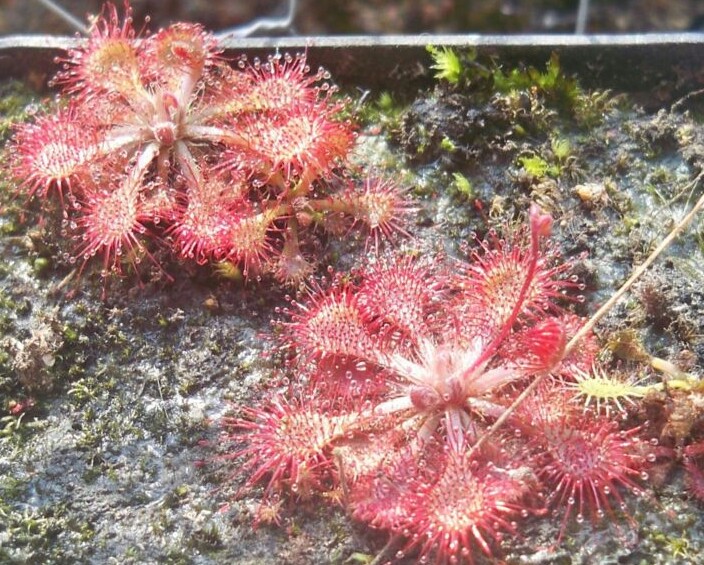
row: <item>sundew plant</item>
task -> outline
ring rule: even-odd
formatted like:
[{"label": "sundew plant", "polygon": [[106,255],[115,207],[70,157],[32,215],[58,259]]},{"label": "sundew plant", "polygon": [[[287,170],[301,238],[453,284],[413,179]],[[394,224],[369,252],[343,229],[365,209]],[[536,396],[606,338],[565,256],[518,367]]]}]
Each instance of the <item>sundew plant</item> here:
[{"label": "sundew plant", "polygon": [[283,283],[298,285],[314,271],[317,234],[325,232],[340,236],[352,230],[364,230],[373,246],[404,231],[404,220],[412,209],[403,191],[390,180],[366,174],[346,166],[356,135],[348,100],[338,94],[326,70],[311,70],[305,55],[275,54],[265,61],[238,59],[232,64],[223,56],[214,37],[199,25],[178,23],[152,34],[137,34],[128,5],[122,19],[113,5],[108,3],[91,26],[89,37],[60,60],[62,68],[52,82],[62,93],[56,108],[17,128],[10,149],[12,174],[21,184],[23,195],[39,199],[48,213],[57,202],[62,216],[62,235],[71,236],[75,242],[66,259],[82,267],[95,256],[101,257],[102,273],[124,273],[126,265],[135,269],[146,258],[157,266],[165,248],[176,260],[234,266],[246,276],[270,274]]},{"label": "sundew plant", "polygon": [[[494,556],[494,545],[506,535],[518,534],[520,520],[554,511],[561,515],[561,537],[570,519],[580,522],[621,512],[622,491],[638,491],[646,468],[654,460],[652,446],[640,434],[640,427],[621,429],[617,419],[595,411],[584,411],[570,385],[592,372],[598,347],[591,332],[582,337],[579,350],[566,351],[567,343],[586,322],[563,309],[563,300],[579,288],[566,263],[549,244],[552,218],[533,207],[526,228],[484,240],[466,262],[451,265],[399,257],[362,270],[353,280],[341,276],[292,306],[282,326],[285,348],[294,352],[291,369],[297,381],[285,393],[277,393],[262,407],[244,409],[244,416],[227,420],[228,438],[247,442],[231,456],[243,460],[247,485],[264,484],[263,514],[269,516],[274,502],[289,493],[300,498],[336,491],[354,518],[404,540],[396,556],[417,555],[421,561],[470,562],[475,551]],[[538,377],[548,377],[491,442],[480,443],[480,439]]]}]

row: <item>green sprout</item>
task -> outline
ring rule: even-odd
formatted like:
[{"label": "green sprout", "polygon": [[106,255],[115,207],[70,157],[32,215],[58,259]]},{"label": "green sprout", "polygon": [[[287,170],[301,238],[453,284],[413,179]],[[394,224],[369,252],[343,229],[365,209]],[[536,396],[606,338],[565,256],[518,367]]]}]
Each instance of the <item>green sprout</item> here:
[{"label": "green sprout", "polygon": [[464,200],[471,201],[475,199],[476,195],[474,187],[470,180],[465,177],[462,173],[455,172],[453,175],[453,180],[452,187],[460,198]]},{"label": "green sprout", "polygon": [[453,85],[458,84],[463,71],[461,60],[455,51],[447,47],[437,47],[429,44],[426,49],[432,56],[434,64],[430,67],[436,71],[434,76],[438,80],[444,80]]},{"label": "green sprout", "polygon": [[454,152],[457,148],[453,141],[449,138],[444,136],[440,143],[440,148],[445,151],[452,152]]},{"label": "green sprout", "polygon": [[572,151],[572,147],[570,141],[564,138],[556,138],[551,138],[551,149],[556,159],[560,163],[565,163],[570,156]]},{"label": "green sprout", "polygon": [[519,163],[528,175],[537,179],[541,179],[547,176],[554,178],[558,177],[560,173],[560,169],[557,165],[551,164],[541,157],[536,155],[531,156],[523,156],[518,159]]}]

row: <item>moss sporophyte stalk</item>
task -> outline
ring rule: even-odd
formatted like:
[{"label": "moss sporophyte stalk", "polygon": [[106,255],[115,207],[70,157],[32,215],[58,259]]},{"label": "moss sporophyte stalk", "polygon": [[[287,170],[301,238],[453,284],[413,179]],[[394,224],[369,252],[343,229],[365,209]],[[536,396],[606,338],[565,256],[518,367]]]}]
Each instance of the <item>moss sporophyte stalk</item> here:
[{"label": "moss sporophyte stalk", "polygon": [[[306,286],[279,313],[274,333],[282,386],[265,388],[261,403],[235,407],[222,421],[221,445],[241,497],[260,497],[255,523],[283,524],[301,502],[323,500],[342,505],[352,519],[390,536],[377,560],[462,563],[502,555],[502,543],[522,535],[528,523],[552,519],[558,532],[550,548],[559,546],[572,527],[609,520],[631,528],[636,521],[630,501],[637,495],[650,502],[651,474],[663,460],[682,462],[692,494],[704,500],[704,437],[692,421],[701,416],[702,383],[667,360],[642,355],[663,377],[657,382],[602,362],[602,339],[593,328],[704,206],[703,196],[615,294],[590,319],[579,315],[585,287],[576,274],[579,258],[562,256],[551,215],[535,203],[516,222],[474,237],[464,258],[380,249],[409,233],[409,217],[423,206],[389,178],[366,174],[363,167],[349,164],[357,136],[350,101],[340,94],[326,70],[311,71],[306,55],[273,54],[265,60],[226,59],[213,36],[195,24],[178,23],[152,34],[135,32],[128,5],[123,16],[109,3],[91,25],[89,38],[62,57],[54,83],[62,95],[56,107],[17,127],[9,150],[11,175],[19,181],[19,199],[38,198],[46,215],[59,215],[62,232],[75,242],[67,260],[81,273],[100,255],[103,274],[131,275],[144,260],[166,271],[165,260],[209,264],[225,279],[270,275],[281,283]],[[550,98],[589,121],[607,102],[595,99],[585,112],[588,97],[552,57],[545,71],[498,70],[478,63],[476,52],[462,57],[449,48],[430,48],[438,78],[452,89],[473,88],[488,100],[491,85],[505,97],[496,104],[523,100],[521,89],[529,90],[547,125],[549,113],[541,103]],[[358,228],[367,233],[366,252],[351,273],[331,268],[327,277],[315,278],[315,251],[321,232],[338,237]],[[534,177],[559,177],[572,156],[570,144],[553,135],[554,164],[537,155],[520,159],[521,166]],[[459,171],[452,178],[464,200],[481,200],[481,190]],[[455,153],[462,144],[444,136],[440,148]],[[655,425],[644,416],[662,394]],[[26,408],[13,405],[12,433]],[[181,484],[176,500],[195,490]],[[170,321],[160,316],[156,324],[166,330]],[[214,297],[207,308],[219,310]]]}]

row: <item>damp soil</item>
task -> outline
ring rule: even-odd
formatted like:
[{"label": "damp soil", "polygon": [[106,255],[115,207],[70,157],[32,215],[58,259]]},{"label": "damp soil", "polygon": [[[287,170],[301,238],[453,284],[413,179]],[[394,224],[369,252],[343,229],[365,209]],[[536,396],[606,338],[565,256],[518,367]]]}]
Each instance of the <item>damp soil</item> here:
[{"label": "damp soil", "polygon": [[[239,492],[243,480],[220,438],[219,418],[257,404],[281,378],[272,354],[271,325],[290,292],[267,280],[234,281],[217,279],[208,269],[165,263],[173,281],[149,270],[105,283],[89,268],[77,282],[64,255],[71,245],[50,221],[40,221],[36,206],[13,198],[15,187],[3,174],[0,253],[0,561],[10,563],[198,563],[284,564],[367,563],[386,545],[385,537],[351,522],[343,509],[317,500],[284,502],[280,525],[251,527],[259,492]],[[521,221],[533,201],[555,216],[554,242],[584,282],[583,298],[565,306],[587,316],[614,291],[700,195],[704,187],[693,180],[704,170],[704,99],[692,98],[683,105],[665,97],[645,110],[625,92],[583,92],[579,103],[536,88],[498,90],[492,76],[454,85],[442,80],[422,90],[367,93],[360,115],[361,129],[354,159],[365,166],[390,172],[407,186],[420,207],[405,250],[460,258],[479,236]],[[591,524],[572,524],[560,548],[549,550],[560,528],[560,517],[527,520],[518,538],[505,537],[496,552],[506,563],[555,564],[606,563],[637,564],[694,563],[704,561],[704,522],[699,504],[688,495],[679,465],[662,465],[648,480],[652,496],[626,496],[628,519],[620,514]],[[626,331],[649,354],[665,359],[698,376],[704,354],[704,229],[696,222],[597,328],[607,362],[647,379],[661,378],[640,359],[613,353],[606,347]],[[5,83],[0,134],[7,139],[11,122],[28,118],[44,97],[16,83]],[[351,268],[367,260],[362,242],[330,243],[321,252],[321,267]],[[649,414],[664,418],[666,400],[654,399]],[[693,430],[702,417],[692,408]]]}]

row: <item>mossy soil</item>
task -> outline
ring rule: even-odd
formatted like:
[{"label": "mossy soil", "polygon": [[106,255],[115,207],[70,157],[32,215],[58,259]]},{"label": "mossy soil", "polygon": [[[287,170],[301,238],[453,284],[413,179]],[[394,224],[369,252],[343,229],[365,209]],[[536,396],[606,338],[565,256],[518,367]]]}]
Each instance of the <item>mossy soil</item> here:
[{"label": "mossy soil", "polygon": [[[0,255],[0,557],[2,563],[366,563],[384,546],[384,538],[348,521],[344,509],[314,501],[292,501],[282,506],[281,526],[251,526],[258,493],[235,496],[243,482],[219,438],[218,418],[243,406],[256,405],[281,376],[276,366],[270,323],[290,292],[267,280],[223,281],[205,269],[165,263],[173,282],[150,270],[105,283],[88,268],[77,282],[64,258],[72,244],[52,219],[39,216],[36,205],[16,198],[13,182],[3,174]],[[703,171],[704,127],[700,119],[704,106],[696,97],[672,110],[672,99],[644,112],[626,93],[582,91],[577,82],[539,83],[551,71],[548,66],[501,83],[496,72],[468,74],[417,92],[370,93],[361,114],[362,128],[354,160],[400,178],[420,206],[403,248],[409,252],[462,258],[474,235],[522,221],[531,202],[537,202],[556,217],[554,241],[584,282],[584,299],[567,305],[586,316],[610,295],[701,194],[702,186],[692,180]],[[496,554],[509,563],[694,563],[703,561],[704,525],[699,504],[688,497],[677,462],[664,466],[649,479],[654,496],[626,499],[635,524],[621,517],[570,527],[561,547],[548,551],[559,530],[559,517],[530,521],[521,527],[522,536],[503,541]],[[703,230],[696,222],[597,329],[607,363],[654,381],[662,378],[640,361],[611,353],[607,347],[627,332],[646,351],[698,376],[704,354]],[[27,118],[43,100],[15,83],[2,85],[0,135],[7,140],[10,123]],[[362,242],[328,243],[320,264],[347,270],[368,260]],[[695,429],[702,417],[694,410],[691,415]],[[463,64],[475,69],[472,55]]]}]

